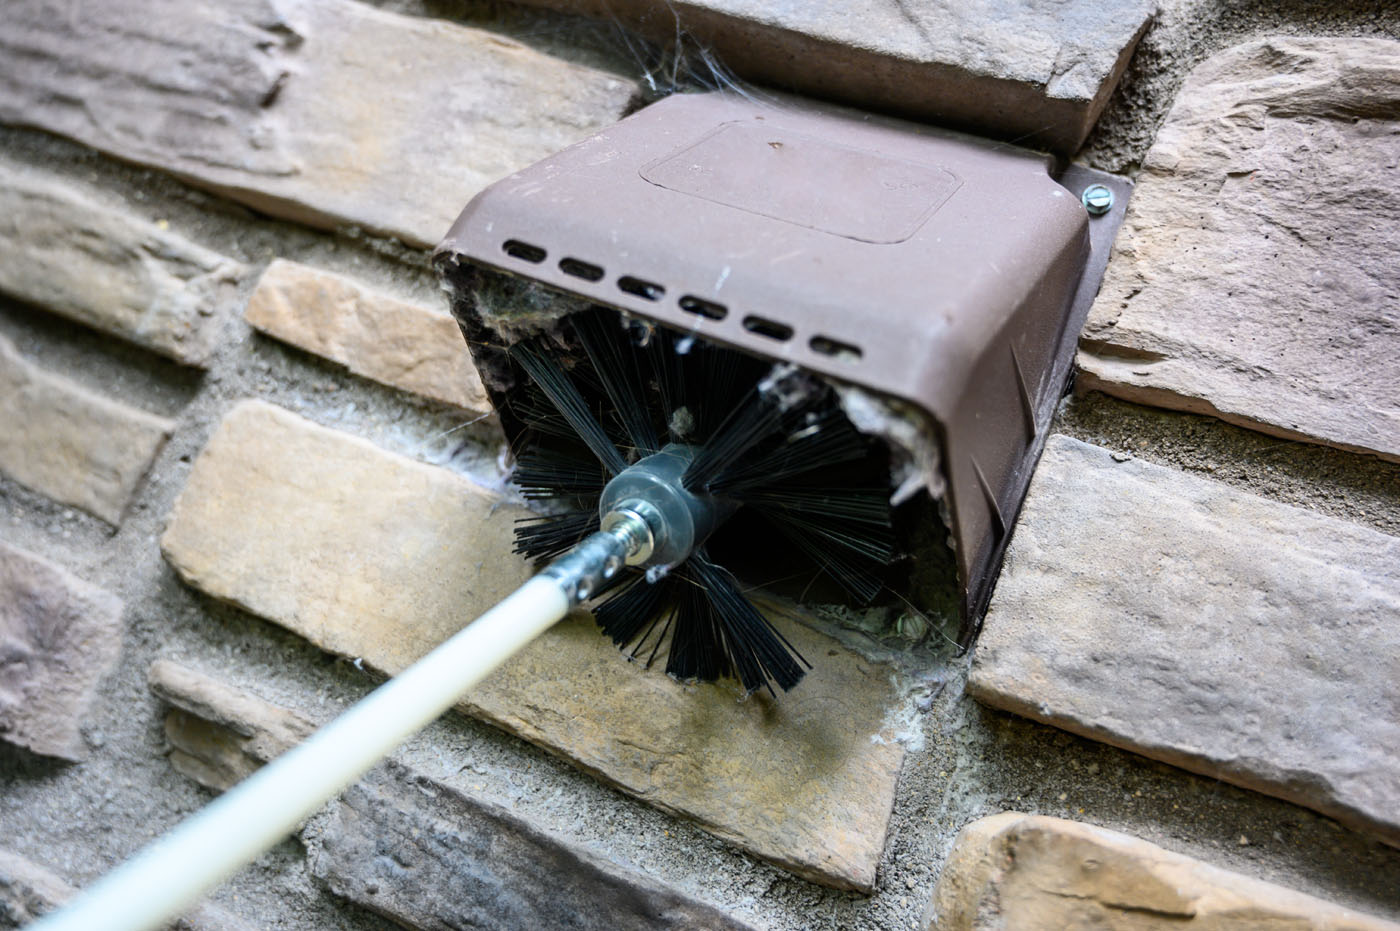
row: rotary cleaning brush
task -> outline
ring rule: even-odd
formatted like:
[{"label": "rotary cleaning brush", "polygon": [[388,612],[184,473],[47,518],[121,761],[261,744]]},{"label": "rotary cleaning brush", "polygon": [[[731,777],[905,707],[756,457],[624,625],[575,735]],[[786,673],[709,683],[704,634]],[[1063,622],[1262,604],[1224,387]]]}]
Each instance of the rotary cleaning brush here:
[{"label": "rotary cleaning brush", "polygon": [[581,600],[599,592],[592,611],[605,634],[651,662],[664,644],[670,647],[665,671],[679,678],[709,680],[733,674],[748,691],[775,683],[786,691],[802,679],[804,660],[747,599],[734,575],[712,558],[711,548],[724,548],[726,537],[753,531],[752,522],[731,519],[742,513],[762,518],[773,545],[791,547],[866,604],[879,593],[884,569],[895,554],[887,467],[876,444],[858,432],[840,408],[834,389],[811,376],[597,308],[574,313],[561,320],[555,337],[580,347],[581,356],[566,372],[545,335],[522,340],[508,348],[509,359],[529,377],[505,403],[528,423],[513,478],[526,498],[549,501],[555,511],[518,527],[516,552],[535,559],[555,558],[594,532],[635,527],[641,542],[625,561],[633,569],[609,576],[615,566],[603,567],[604,594],[586,577],[575,593]]},{"label": "rotary cleaning brush", "polygon": [[[798,597],[828,584],[856,605],[918,602],[922,580],[946,566],[965,642],[973,635],[1057,400],[1066,384],[1074,342],[1101,274],[1126,187],[1109,176],[1070,167],[1056,180],[1045,157],[959,135],[808,103],[716,93],[674,96],[477,195],[434,258],[516,458],[515,481],[542,514],[519,525],[517,553],[549,564],[512,595],[302,744],[259,771],[87,891],[73,905],[36,923],[39,931],[126,931],[163,926],[209,888],[285,836],[296,824],[577,605],[591,600],[604,633],[646,662],[666,651],[668,671],[681,678],[737,677],[745,691],[795,687],[808,664],[749,601],[744,584],[794,580]],[[1119,193],[1120,207],[1090,223],[1075,189],[1091,184]]]},{"label": "rotary cleaning brush", "polygon": [[[625,512],[676,545],[638,561],[651,568],[586,586],[603,633],[646,660],[669,642],[668,672],[686,679],[735,675],[746,689],[794,686],[804,665],[742,594],[742,586],[790,576],[802,580],[794,593],[834,601],[814,583],[831,581],[850,607],[881,605],[917,612],[953,602],[962,645],[974,635],[1053,409],[1067,382],[1073,344],[1101,273],[1116,216],[1091,220],[1077,192],[1095,182],[1124,191],[1119,180],[1072,166],[1057,179],[1046,156],[945,132],[785,98],[710,93],[670,96],[593,138],[493,186],[469,204],[436,256],[457,316],[517,458],[515,482],[545,513],[519,529],[517,551],[532,558],[552,558]],[[696,536],[667,524],[653,492],[696,520]]]}]

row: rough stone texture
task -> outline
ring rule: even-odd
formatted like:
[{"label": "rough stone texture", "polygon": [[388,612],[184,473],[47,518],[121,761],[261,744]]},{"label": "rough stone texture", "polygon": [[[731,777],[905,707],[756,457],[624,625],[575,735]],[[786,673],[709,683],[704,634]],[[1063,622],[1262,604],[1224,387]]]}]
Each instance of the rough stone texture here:
[{"label": "rough stone texture", "polygon": [[1137,46],[1116,90],[1076,160],[1107,171],[1133,173],[1139,168],[1190,70],[1212,55],[1252,39],[1289,35],[1309,37],[1336,36],[1400,38],[1400,8],[1393,4],[1362,2],[1318,3],[1311,0],[1160,0],[1158,12]]},{"label": "rough stone texture", "polygon": [[600,858],[581,847],[564,844],[503,808],[469,797],[390,762],[378,767],[340,796],[331,821],[316,840],[310,868],[336,893],[410,928],[465,928],[507,931],[523,928],[575,928],[584,931],[649,931],[653,929],[707,929],[741,931],[747,926],[630,869]]},{"label": "rough stone texture", "polygon": [[[839,887],[867,890],[873,886],[903,753],[886,718],[894,704],[890,670],[862,659],[805,627],[778,619],[797,649],[821,662],[800,688],[775,703],[756,697],[740,704],[725,686],[677,684],[662,673],[631,665],[581,614],[558,625],[466,697],[464,709],[530,740],[658,807],[693,818],[716,835],[806,877]],[[529,569],[509,554],[512,522],[523,513],[448,471],[411,462],[259,402],[247,402],[230,413],[197,461],[161,544],[167,559],[188,583],[289,628],[323,647],[393,675],[528,578]]]},{"label": "rough stone texture", "polygon": [[561,61],[483,31],[383,11],[348,0],[148,0],[95,6],[76,17],[59,0],[11,0],[0,40],[0,120],[61,134],[123,159],[159,167],[266,212],[315,225],[354,224],[419,245],[435,244],[470,197],[487,184],[576,141],[622,116],[635,86],[615,76]]},{"label": "rough stone texture", "polygon": [[560,754],[662,809],[693,818],[711,832],[814,882],[868,892],[874,886],[903,756],[889,715],[897,709],[889,670],[838,647],[826,637],[770,612],[793,645],[818,666],[797,689],[772,703],[759,695],[741,704],[724,685],[681,686],[659,671],[628,664],[587,615],[565,620],[465,698],[466,710]]},{"label": "rough stone texture", "polygon": [[[77,890],[49,869],[10,851],[0,849],[0,928],[18,928],[56,909],[75,895]],[[252,931],[252,927],[239,918],[216,906],[201,905],[168,927],[173,931]]]},{"label": "rough stone texture", "polygon": [[664,44],[672,44],[682,30],[742,77],[872,109],[899,112],[936,122],[961,124],[987,134],[1070,154],[1079,148],[1107,101],[1157,5],[1151,0],[1045,2],[1041,0],[994,0],[973,4],[936,0],[914,3],[903,0],[873,0],[842,4],[762,0],[682,0],[662,5],[646,0],[528,0],[543,6],[619,19]]},{"label": "rough stone texture", "polygon": [[85,582],[46,560],[0,542],[0,738],[39,754],[77,761],[88,755],[79,728],[96,694],[98,682],[117,660],[121,641],[122,604],[116,597]]},{"label": "rough stone texture", "polygon": [[945,865],[929,910],[927,926],[942,931],[1060,931],[1071,928],[1092,928],[1107,931],[1233,931],[1246,928],[1298,931],[1400,931],[1400,925],[1366,916],[1298,892],[1203,863],[1125,834],[1065,819],[1009,812],[981,819],[963,828]]},{"label": "rough stone texture", "polygon": [[508,557],[514,519],[527,513],[454,473],[385,452],[367,441],[317,426],[271,404],[245,400],[228,413],[198,459],[171,514],[161,545],[166,558],[190,585],[292,629],[328,651],[365,660],[385,672],[397,673],[526,580],[531,573],[518,559]]},{"label": "rough stone texture", "polygon": [[488,412],[490,405],[461,333],[450,315],[380,294],[338,275],[280,259],[268,266],[248,303],[244,318],[260,331],[346,366],[350,371],[379,382],[475,412]]},{"label": "rough stone texture", "polygon": [[127,211],[115,209],[76,185],[16,164],[0,162],[0,291],[146,347],[185,364],[206,364],[245,268],[239,264]]},{"label": "rough stone texture", "polygon": [[55,500],[81,508],[114,525],[118,523],[137,486],[174,426],[173,422],[106,398],[65,378],[46,372],[24,359],[4,336],[0,336],[0,449],[0,473]]},{"label": "rough stone texture", "polygon": [[50,911],[73,895],[74,888],[47,869],[12,852],[0,849],[0,927],[17,928]]},{"label": "rough stone texture", "polygon": [[1400,845],[1400,582],[1400,538],[1248,495],[1212,481],[1122,457],[1066,437],[1053,436],[1034,479],[976,650],[968,691],[986,703],[1206,774],[1298,802]]},{"label": "rough stone texture", "polygon": [[1400,161],[1400,42],[1376,39],[1276,39],[1253,41],[1216,55],[1193,70],[1146,159],[1108,273],[1081,340],[1081,384],[1132,400],[1205,413],[1281,436],[1365,451],[1400,461],[1400,188],[1394,177]]},{"label": "rough stone texture", "polygon": [[206,787],[220,791],[226,790],[267,762],[308,736],[314,728],[310,721],[297,714],[170,661],[158,659],[149,670],[148,681],[152,691],[173,706],[165,721],[165,733],[171,746],[170,761],[177,770]]}]

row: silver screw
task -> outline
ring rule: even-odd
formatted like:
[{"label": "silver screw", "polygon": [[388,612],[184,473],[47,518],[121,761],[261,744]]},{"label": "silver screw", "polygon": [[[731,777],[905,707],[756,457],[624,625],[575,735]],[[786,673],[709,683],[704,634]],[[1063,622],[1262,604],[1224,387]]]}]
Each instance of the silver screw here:
[{"label": "silver screw", "polygon": [[1114,196],[1112,191],[1103,184],[1093,184],[1082,191],[1081,202],[1091,216],[1100,216],[1109,212],[1114,204]]},{"label": "silver screw", "polygon": [[622,543],[624,564],[635,566],[644,564],[653,554],[657,541],[646,515],[649,511],[661,524],[661,518],[655,507],[644,501],[630,499],[618,505],[601,517],[600,528],[604,533],[611,534]]}]

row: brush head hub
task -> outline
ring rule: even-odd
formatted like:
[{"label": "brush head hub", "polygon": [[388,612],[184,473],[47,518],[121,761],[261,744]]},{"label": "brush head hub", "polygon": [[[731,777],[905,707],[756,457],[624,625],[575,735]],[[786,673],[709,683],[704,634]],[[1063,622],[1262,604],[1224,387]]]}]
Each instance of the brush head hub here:
[{"label": "brush head hub", "polygon": [[700,448],[684,444],[669,444],[655,454],[645,457],[616,475],[605,487],[599,500],[599,516],[604,529],[624,515],[633,515],[644,521],[651,534],[651,546],[640,546],[627,560],[629,566],[673,566],[687,559],[738,506],[712,495],[694,492],[684,487],[683,477]]}]

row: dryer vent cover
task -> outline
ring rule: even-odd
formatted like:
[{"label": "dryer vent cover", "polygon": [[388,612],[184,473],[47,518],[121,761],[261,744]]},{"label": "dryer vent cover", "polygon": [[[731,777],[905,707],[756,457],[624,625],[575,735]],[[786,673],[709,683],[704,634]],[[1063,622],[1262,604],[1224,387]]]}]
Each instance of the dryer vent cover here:
[{"label": "dryer vent cover", "polygon": [[[905,495],[921,486],[941,503],[956,561],[965,642],[981,615],[1057,401],[1067,384],[1075,339],[1097,287],[1129,187],[1121,179],[1073,166],[1057,179],[1047,156],[933,128],[784,97],[708,93],[670,96],[573,147],[493,185],[470,202],[434,257],[496,408],[509,386],[498,347],[546,327],[552,310],[537,301],[509,306],[482,297],[481,275],[527,278],[588,305],[601,305],[820,374],[840,388],[856,426],[884,436],[903,472],[894,477]],[[1090,183],[1106,184],[1118,197],[1112,212],[1091,219],[1078,195]],[[522,427],[503,414],[503,426],[513,443]]]}]

